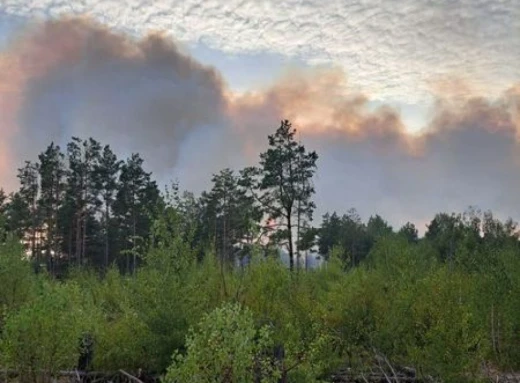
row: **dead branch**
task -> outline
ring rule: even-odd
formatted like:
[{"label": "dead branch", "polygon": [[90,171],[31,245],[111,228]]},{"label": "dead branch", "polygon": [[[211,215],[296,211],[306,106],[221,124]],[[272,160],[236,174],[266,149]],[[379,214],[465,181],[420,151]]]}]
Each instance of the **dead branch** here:
[{"label": "dead branch", "polygon": [[137,383],[145,383],[141,381],[141,380],[134,376],[130,374],[123,370],[119,370],[120,373],[124,375],[131,380]]}]

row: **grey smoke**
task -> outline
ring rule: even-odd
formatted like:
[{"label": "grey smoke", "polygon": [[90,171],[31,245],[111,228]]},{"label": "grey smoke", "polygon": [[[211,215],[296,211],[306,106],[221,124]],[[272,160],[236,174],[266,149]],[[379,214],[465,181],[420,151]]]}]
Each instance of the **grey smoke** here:
[{"label": "grey smoke", "polygon": [[[216,69],[202,65],[180,51],[170,39],[156,35],[137,40],[86,20],[65,19],[43,24],[29,30],[0,56],[0,60],[12,59],[21,66],[0,76],[4,86],[18,89],[20,96],[16,121],[0,120],[0,132],[13,131],[13,139],[8,144],[17,150],[10,159],[11,179],[22,160],[42,150],[52,139],[64,145],[72,135],[91,137],[112,145],[122,156],[134,151],[142,154],[149,168],[164,182],[178,177],[183,188],[199,191],[207,187],[211,174],[223,167],[239,168],[256,162],[267,141],[266,137],[276,129],[281,118],[293,119],[307,147],[319,152],[319,171],[316,178],[318,216],[327,211],[343,212],[355,206],[364,218],[378,212],[397,226],[411,219],[421,226],[438,211],[459,211],[470,205],[493,210],[502,217],[520,218],[520,148],[517,141],[520,89],[513,86],[496,100],[475,96],[452,100],[449,94],[440,94],[426,133],[418,138],[408,135],[398,113],[387,106],[371,112],[368,107],[369,97],[349,92],[342,74],[335,71],[313,71],[289,75],[266,89],[244,96],[233,95]],[[2,184],[6,175],[0,174]]]}]

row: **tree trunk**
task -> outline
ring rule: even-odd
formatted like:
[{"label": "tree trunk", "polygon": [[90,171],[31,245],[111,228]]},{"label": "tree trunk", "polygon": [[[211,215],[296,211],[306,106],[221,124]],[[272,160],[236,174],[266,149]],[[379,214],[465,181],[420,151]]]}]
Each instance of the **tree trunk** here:
[{"label": "tree trunk", "polygon": [[296,247],[297,264],[297,268],[299,271],[301,260],[301,256],[299,248],[300,240],[301,219],[301,201],[302,200],[298,199],[298,203],[297,222],[297,236],[296,240],[297,244],[296,243],[297,249]]},{"label": "tree trunk", "polygon": [[136,266],[136,223],[135,212],[133,215],[133,261],[132,274],[136,273],[135,272]]},{"label": "tree trunk", "polygon": [[71,220],[70,231],[70,232],[68,236],[68,253],[69,261],[71,260],[72,256],[72,246],[74,230],[74,220]]},{"label": "tree trunk", "polygon": [[38,269],[41,261],[40,258],[40,255],[36,253],[36,226],[33,222],[31,237],[31,247],[32,257],[36,257],[35,258],[37,262]]},{"label": "tree trunk", "polygon": [[291,218],[292,212],[288,210],[287,222],[288,236],[289,246],[288,244],[289,250],[289,254],[290,270],[293,271],[294,269],[294,252],[293,245],[292,222]]},{"label": "tree trunk", "polygon": [[225,260],[227,257],[227,247],[226,218],[226,214],[224,214],[223,221],[223,249],[221,257],[220,268],[224,292],[225,297],[227,298],[228,294],[227,290],[227,286],[225,277],[224,266]]},{"label": "tree trunk", "polygon": [[108,268],[109,258],[109,207],[108,202],[105,202],[105,208],[106,206],[105,215],[105,257],[104,262],[105,270],[109,269]]},{"label": "tree trunk", "polygon": [[227,234],[226,229],[227,231],[226,218],[227,218],[225,214],[224,213],[223,220],[223,228],[222,243],[221,260],[222,268],[225,261],[226,261],[227,255]]},{"label": "tree trunk", "polygon": [[83,216],[82,235],[82,256],[84,259],[86,255],[86,251],[87,233],[87,216],[85,213]]},{"label": "tree trunk", "polygon": [[496,358],[498,359],[498,353],[497,338],[495,328],[495,313],[494,304],[492,304],[491,309],[491,331],[492,347]]},{"label": "tree trunk", "polygon": [[54,253],[51,260],[52,264],[52,275],[56,276],[55,271],[55,267],[56,259],[59,258],[60,248],[60,237],[58,233],[58,229],[59,217],[58,213],[60,205],[61,191],[59,175],[56,181],[55,207],[53,210],[53,245]]},{"label": "tree trunk", "polygon": [[76,221],[76,231],[75,235],[76,239],[75,248],[75,256],[77,264],[81,267],[81,261],[82,263],[81,256],[81,212],[79,211],[77,212]]}]

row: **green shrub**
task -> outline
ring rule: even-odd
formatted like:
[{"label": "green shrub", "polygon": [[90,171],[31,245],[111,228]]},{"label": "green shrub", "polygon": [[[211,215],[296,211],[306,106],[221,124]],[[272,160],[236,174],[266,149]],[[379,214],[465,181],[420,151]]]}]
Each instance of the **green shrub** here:
[{"label": "green shrub", "polygon": [[[23,249],[18,240],[14,238],[9,238],[4,242],[0,242],[0,313],[7,313],[17,309],[31,298],[33,291],[35,277],[32,272],[30,264],[27,260],[23,259]],[[0,330],[2,326],[2,320],[0,315]]]},{"label": "green shrub", "polygon": [[8,313],[2,337],[0,347],[4,366],[19,371],[23,380],[34,382],[47,382],[59,369],[73,369],[78,361],[80,350],[80,339],[83,334],[91,329],[88,322],[88,313],[81,309],[81,295],[77,285],[70,283],[65,285],[43,281],[40,292],[35,300],[24,305],[19,310]]},{"label": "green shrub", "polygon": [[266,355],[272,345],[272,339],[267,327],[256,329],[251,311],[236,304],[225,304],[204,317],[196,330],[191,330],[187,338],[186,345],[187,352],[184,356],[179,353],[174,354],[173,363],[168,370],[165,381],[169,383],[190,381],[195,383],[252,382],[260,370],[263,383],[275,382],[280,376],[280,367]]}]

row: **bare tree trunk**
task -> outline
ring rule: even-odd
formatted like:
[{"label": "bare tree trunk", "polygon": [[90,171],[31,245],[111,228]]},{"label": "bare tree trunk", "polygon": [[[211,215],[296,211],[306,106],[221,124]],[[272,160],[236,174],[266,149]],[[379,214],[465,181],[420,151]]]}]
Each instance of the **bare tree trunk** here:
[{"label": "bare tree trunk", "polygon": [[36,225],[33,223],[31,235],[31,249],[32,257],[35,257],[39,269],[40,262],[41,262],[39,252],[37,255],[36,250]]},{"label": "bare tree trunk", "polygon": [[293,271],[294,269],[294,256],[293,239],[292,228],[293,230],[291,216],[292,212],[288,210],[287,219],[288,238],[289,244],[288,243],[289,250],[289,254],[290,270]]},{"label": "bare tree trunk", "polygon": [[[308,264],[307,260],[309,252],[309,251],[308,247],[305,251],[304,258],[304,270],[307,271],[308,269]],[[307,229],[307,226],[305,222],[303,225],[304,230],[305,229]]]},{"label": "bare tree trunk", "polygon": [[84,214],[83,216],[82,235],[82,257],[85,258],[86,256],[86,252],[87,232],[87,214]]},{"label": "bare tree trunk", "polygon": [[298,199],[297,224],[297,239],[296,237],[297,245],[296,251],[297,259],[297,267],[298,271],[300,269],[301,257],[299,246],[300,244],[300,238],[301,218],[301,201],[302,200]]},{"label": "bare tree trunk", "polygon": [[227,258],[227,247],[226,218],[227,218],[225,214],[224,213],[223,222],[223,249],[221,257],[220,266],[221,275],[225,297],[229,296],[228,295],[224,269],[225,258]]},{"label": "bare tree trunk", "polygon": [[58,212],[60,206],[61,190],[60,180],[58,176],[56,187],[56,192],[55,199],[56,205],[54,211],[53,209],[54,215],[53,242],[54,252],[52,262],[52,274],[55,275],[55,260],[59,258],[61,252],[60,245],[60,236],[58,235],[59,229],[58,222],[59,224],[59,216]]},{"label": "bare tree trunk", "polygon": [[134,211],[133,218],[133,261],[132,274],[136,273],[135,272],[136,266],[136,258],[137,260],[136,253],[136,220],[135,213]]},{"label": "bare tree trunk", "polygon": [[109,257],[109,207],[108,202],[105,202],[105,257],[104,262],[105,270],[108,269]]},{"label": "bare tree trunk", "polygon": [[499,356],[501,353],[501,345],[500,326],[500,317],[497,312],[497,318],[496,322],[497,326],[496,337],[496,345]]},{"label": "bare tree trunk", "polygon": [[495,325],[494,304],[492,304],[491,309],[491,334],[493,351],[494,351],[496,357],[498,358],[498,351],[496,339],[495,329]]},{"label": "bare tree trunk", "polygon": [[74,230],[74,220],[72,220],[70,227],[70,232],[68,236],[68,251],[69,261],[70,261],[73,255],[72,245]]},{"label": "bare tree trunk", "polygon": [[224,211],[223,217],[223,221],[222,226],[223,224],[222,237],[221,260],[221,264],[223,265],[227,257],[227,221],[226,223],[227,217]]},{"label": "bare tree trunk", "polygon": [[77,214],[76,219],[76,238],[75,249],[76,261],[80,267],[82,262],[81,257],[81,211],[79,211],[75,214]]}]

